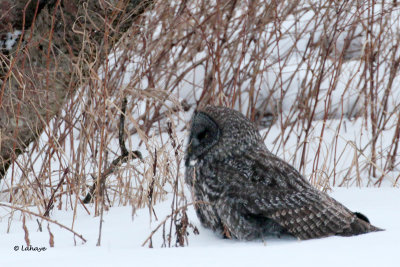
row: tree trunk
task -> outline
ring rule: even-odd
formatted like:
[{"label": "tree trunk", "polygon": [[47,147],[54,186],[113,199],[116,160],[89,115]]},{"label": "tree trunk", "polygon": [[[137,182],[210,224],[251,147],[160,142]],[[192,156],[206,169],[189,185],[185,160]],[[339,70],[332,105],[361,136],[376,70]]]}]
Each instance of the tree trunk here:
[{"label": "tree trunk", "polygon": [[0,0],[0,38],[4,38],[7,32],[18,30],[22,31],[20,42],[14,45],[11,51],[1,50],[0,56],[0,179],[5,176],[9,166],[24,149],[38,137],[47,124],[61,109],[67,98],[91,79],[90,74],[97,73],[97,69],[108,55],[109,51],[130,27],[137,15],[141,13],[151,4],[151,0],[46,0]]}]

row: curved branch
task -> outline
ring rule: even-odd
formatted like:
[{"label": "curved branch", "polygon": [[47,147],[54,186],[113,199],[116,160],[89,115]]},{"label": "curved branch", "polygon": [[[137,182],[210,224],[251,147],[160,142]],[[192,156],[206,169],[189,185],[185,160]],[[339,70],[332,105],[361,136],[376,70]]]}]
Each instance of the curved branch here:
[{"label": "curved branch", "polygon": [[47,217],[41,215],[34,212],[17,207],[8,205],[6,204],[0,203],[0,206],[8,208],[15,210],[21,211],[21,212],[25,213],[38,217],[51,223],[55,224],[68,231],[72,233],[76,236],[80,238],[85,244],[87,241],[83,236],[77,233],[73,230],[62,224],[58,223],[58,222]]}]

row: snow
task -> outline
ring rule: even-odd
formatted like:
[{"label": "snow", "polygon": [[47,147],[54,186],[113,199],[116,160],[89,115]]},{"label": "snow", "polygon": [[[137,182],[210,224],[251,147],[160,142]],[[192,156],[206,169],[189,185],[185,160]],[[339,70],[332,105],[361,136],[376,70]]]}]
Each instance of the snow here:
[{"label": "snow", "polygon": [[[331,195],[354,211],[359,211],[366,215],[374,225],[385,229],[385,231],[350,237],[331,237],[313,240],[301,241],[287,237],[245,242],[220,238],[211,231],[203,228],[194,213],[194,209],[189,205],[188,214],[190,221],[199,229],[200,235],[194,235],[191,231],[188,237],[189,246],[183,247],[162,248],[161,229],[153,236],[153,249],[141,246],[150,233],[170,212],[170,199],[154,207],[159,220],[150,222],[149,212],[147,208],[138,210],[132,221],[132,207],[114,207],[104,214],[101,247],[96,246],[98,235],[99,218],[88,214],[81,208],[78,213],[74,228],[77,233],[82,233],[87,242],[83,244],[77,237],[75,246],[73,234],[53,224],[49,226],[54,235],[55,247],[49,248],[49,235],[47,229],[47,223],[43,222],[43,232],[39,232],[36,220],[26,220],[32,247],[45,247],[46,251],[21,251],[22,246],[26,247],[20,215],[15,211],[9,234],[6,233],[8,216],[3,208],[1,208],[0,239],[0,262],[1,266],[109,266],[115,265],[122,266],[248,266],[254,264],[261,264],[265,266],[389,266],[399,266],[397,257],[400,245],[400,191],[392,188],[351,188],[335,188]],[[52,214],[52,218],[65,225],[71,225],[71,218],[67,212],[55,210]],[[14,251],[14,246],[18,247],[20,251]],[[90,207],[91,213],[94,207]]]},{"label": "snow", "polygon": [[5,40],[0,40],[0,50],[3,49],[7,50],[11,50],[17,41],[17,40],[20,36],[21,35],[21,31],[17,30],[13,31],[15,32],[8,32],[6,35],[6,36]]}]

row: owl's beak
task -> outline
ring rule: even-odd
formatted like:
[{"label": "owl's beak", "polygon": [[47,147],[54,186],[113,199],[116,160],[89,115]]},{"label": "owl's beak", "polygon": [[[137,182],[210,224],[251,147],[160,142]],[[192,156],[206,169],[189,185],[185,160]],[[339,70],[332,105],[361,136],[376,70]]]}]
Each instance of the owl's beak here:
[{"label": "owl's beak", "polygon": [[193,149],[191,144],[189,144],[187,149],[187,153],[190,154],[192,154],[192,151]]},{"label": "owl's beak", "polygon": [[189,163],[193,162],[193,156],[194,158],[193,149],[192,140],[189,140],[189,143],[187,149],[185,163],[185,165],[186,167],[193,166]]},{"label": "owl's beak", "polygon": [[[191,163],[195,162],[192,158],[192,156],[187,155],[187,157],[185,159],[185,167],[189,167],[194,165]],[[188,150],[190,149],[189,147]]]}]

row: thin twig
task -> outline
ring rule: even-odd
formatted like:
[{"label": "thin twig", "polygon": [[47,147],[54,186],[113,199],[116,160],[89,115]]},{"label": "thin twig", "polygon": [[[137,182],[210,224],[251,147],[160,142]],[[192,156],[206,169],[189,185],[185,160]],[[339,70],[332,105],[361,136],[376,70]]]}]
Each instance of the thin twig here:
[{"label": "thin twig", "polygon": [[0,206],[8,208],[15,210],[21,211],[21,212],[29,214],[40,218],[45,220],[49,222],[57,225],[64,229],[65,229],[81,239],[85,244],[87,241],[83,236],[75,232],[75,231],[68,227],[58,222],[47,217],[41,215],[34,212],[17,207],[8,205],[3,203],[0,203]]},{"label": "thin twig", "polygon": [[66,168],[64,171],[64,173],[58,184],[56,188],[53,192],[51,197],[48,203],[45,211],[43,215],[43,216],[48,217],[49,217],[50,210],[53,208],[53,204],[55,196],[55,194],[63,183],[66,176],[69,172],[69,168]]},{"label": "thin twig", "polygon": [[152,239],[153,235],[157,232],[160,227],[166,223],[168,219],[181,211],[187,209],[188,206],[198,204],[209,204],[209,203],[202,201],[195,201],[197,202],[192,202],[185,205],[177,209],[172,213],[166,216],[163,221],[161,221],[158,225],[150,234],[147,238],[142,244],[141,246],[143,247],[148,241]]},{"label": "thin twig", "polygon": [[[125,142],[125,133],[124,128],[125,118],[126,114],[127,98],[125,97],[122,102],[119,129],[119,143],[121,151],[121,155],[114,159],[108,168],[102,172],[100,179],[100,183],[105,183],[106,178],[111,174],[123,163],[128,161],[130,154],[135,158],[142,160],[142,155],[140,151],[136,150],[129,153],[126,147]],[[92,201],[94,194],[95,196],[95,191],[97,187],[97,179],[96,179],[89,192],[86,196],[82,202],[86,204]]]}]

